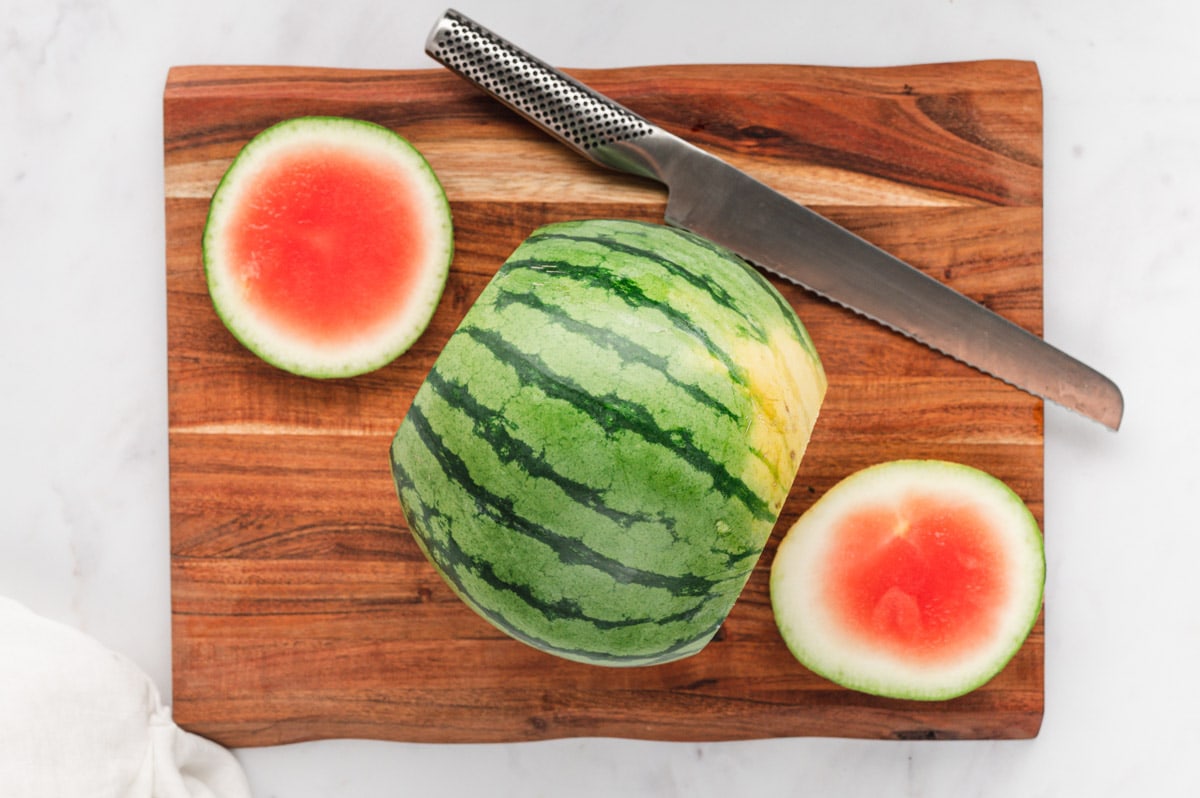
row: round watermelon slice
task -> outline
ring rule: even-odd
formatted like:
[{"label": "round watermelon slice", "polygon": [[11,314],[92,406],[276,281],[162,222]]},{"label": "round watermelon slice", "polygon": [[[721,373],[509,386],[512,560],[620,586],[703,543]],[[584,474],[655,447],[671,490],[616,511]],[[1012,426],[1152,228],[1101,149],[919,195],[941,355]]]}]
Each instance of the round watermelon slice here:
[{"label": "round watermelon slice", "polygon": [[999,479],[966,465],[933,460],[906,460],[879,464],[850,475],[824,495],[786,532],[771,566],[770,592],[776,622],[789,649],[805,667],[845,687],[870,694],[916,700],[946,700],[972,691],[999,673],[1020,648],[1040,613],[1045,573],[1043,541],[1036,519],[1018,496]]},{"label": "round watermelon slice", "polygon": [[407,350],[427,327],[444,288],[453,251],[453,230],[449,206],[438,179],[422,155],[404,138],[381,125],[353,119],[309,116],[282,121],[255,136],[234,160],[214,193],[203,237],[203,255],[208,286],[217,314],[236,338],[265,361],[292,373],[319,378],[347,378],[380,368]]}]

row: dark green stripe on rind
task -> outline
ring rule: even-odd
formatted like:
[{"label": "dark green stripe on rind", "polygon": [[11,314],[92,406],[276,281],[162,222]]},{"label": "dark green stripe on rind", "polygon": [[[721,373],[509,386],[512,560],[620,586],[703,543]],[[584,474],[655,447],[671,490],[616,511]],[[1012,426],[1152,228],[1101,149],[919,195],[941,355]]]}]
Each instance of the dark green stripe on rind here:
[{"label": "dark green stripe on rind", "polygon": [[[769,523],[755,519],[744,506],[713,491],[708,480],[676,454],[627,431],[607,432],[574,402],[579,385],[555,400],[536,384],[523,383],[516,369],[497,360],[494,353],[468,334],[455,335],[429,378],[432,387],[451,384],[465,399],[448,406],[437,390],[421,393],[417,402],[447,435],[460,438],[453,448],[469,453],[476,477],[504,495],[519,496],[529,508],[545,509],[535,519],[566,534],[587,539],[607,555],[623,561],[635,555],[645,570],[676,575],[694,574],[725,579],[730,569],[754,557],[769,530]],[[561,339],[561,331],[541,326],[541,320],[523,315],[503,320],[509,330],[521,323],[532,346],[539,338]],[[594,491],[586,504],[562,488],[567,485],[587,485]],[[523,464],[511,456],[518,439],[520,448],[537,456],[535,465]],[[712,538],[712,549],[697,548],[695,540]],[[737,435],[737,423],[728,420],[726,435]],[[712,537],[713,522],[729,532]],[[488,446],[476,445],[485,437],[495,438]],[[604,514],[595,509],[599,501],[609,509]],[[460,410],[452,418],[443,418],[451,409]],[[671,391],[673,405],[681,398]],[[615,374],[604,377],[612,386]]]},{"label": "dark green stripe on rind", "polygon": [[693,431],[685,428],[664,429],[657,425],[646,408],[615,395],[594,395],[581,389],[566,375],[550,375],[539,357],[516,350],[498,333],[464,324],[457,332],[467,336],[484,346],[493,353],[498,361],[515,369],[523,384],[537,387],[548,397],[565,401],[577,408],[608,434],[623,430],[637,434],[649,443],[656,445],[682,458],[697,471],[710,479],[714,490],[729,498],[739,500],[757,519],[773,522],[776,514],[769,505],[743,481],[730,473],[725,466],[695,444]]},{"label": "dark green stripe on rind", "polygon": [[[664,429],[684,428],[694,433],[693,445],[723,460],[729,457],[729,442],[743,435],[747,419],[754,417],[759,396],[749,384],[730,376],[728,359],[712,351],[713,342],[692,334],[695,323],[676,324],[657,304],[647,303],[631,306],[601,288],[566,277],[557,270],[506,269],[488,289],[470,317],[470,326],[496,331],[517,350],[538,355],[541,367],[556,375],[569,375],[578,390],[600,396],[615,395],[648,409],[654,424]],[[490,375],[497,373],[490,356],[458,363],[458,377],[477,386],[489,384],[472,376],[472,369]],[[548,438],[559,437],[553,432],[555,421],[533,417],[536,410],[523,415],[521,427],[546,431]],[[500,394],[514,391],[519,379],[515,376],[497,389]],[[498,400],[490,403],[494,410],[513,413]],[[681,302],[680,306],[702,314],[703,309]],[[544,445],[556,445],[553,440],[543,440]],[[579,474],[585,482],[594,478]]]},{"label": "dark green stripe on rind", "polygon": [[[451,540],[417,535],[416,539],[425,555],[434,563],[455,593],[479,614],[507,634],[530,645],[576,661],[617,665],[648,665],[671,661],[690,650],[698,650],[711,639],[721,624],[721,619],[713,621],[709,627],[698,632],[689,629],[688,634],[650,653],[612,652],[593,648],[567,647],[531,633],[513,624],[509,615],[500,610],[481,605],[466,587],[463,577],[467,571],[478,576],[497,590],[511,592],[518,600],[529,601],[523,597],[529,590],[499,579],[490,563],[479,559],[468,560]],[[405,497],[406,516],[414,529],[428,529],[433,522],[437,511],[422,504],[413,494],[414,486],[400,468],[394,474],[401,496]],[[535,601],[530,605],[549,618],[562,615],[553,611],[562,608]],[[594,628],[602,632],[615,628],[611,622],[594,623]],[[601,634],[595,637],[602,642]]]},{"label": "dark green stripe on rind", "polygon": [[[630,583],[665,589],[680,596],[705,596],[719,583],[699,576],[674,576],[642,571],[591,549],[579,541],[528,519],[516,510],[512,498],[495,494],[474,480],[462,459],[444,446],[441,438],[433,432],[419,405],[409,411],[421,440],[438,460],[448,478],[472,494],[481,512],[512,530],[551,546],[560,560],[567,565],[587,565],[603,572],[619,583]],[[534,479],[548,479],[573,500],[593,511],[625,525],[652,520],[651,516],[623,513],[606,508],[598,492],[555,473],[523,442],[512,437],[500,425],[486,422],[473,427],[485,442],[489,443],[502,461],[515,462]],[[442,381],[435,371],[428,380],[431,389],[451,405],[468,414],[480,410],[464,387]]]},{"label": "dark green stripe on rind", "polygon": [[[608,560],[569,544],[554,550],[564,565],[583,565],[604,570],[614,581],[648,585],[666,590],[682,587],[675,612],[648,617],[602,618],[587,614],[576,600],[561,598],[551,601],[544,598],[529,584],[503,578],[489,559],[466,552],[453,531],[472,519],[456,518],[422,502],[408,464],[418,457],[431,458],[442,472],[453,476],[446,488],[470,494],[479,513],[505,528],[517,527],[524,536],[535,532],[534,525],[513,515],[510,501],[489,494],[473,481],[460,457],[446,448],[418,406],[412,407],[394,447],[404,446],[406,457],[392,457],[393,474],[407,519],[424,551],[461,596],[486,618],[513,636],[568,658],[615,663],[646,664],[674,657],[701,638],[708,640],[720,625],[720,613],[709,605],[730,590],[740,591],[741,584],[727,585],[724,590],[711,583],[712,593],[696,595],[685,580],[675,580],[618,565],[610,569]],[[628,632],[626,637],[636,639],[647,636],[644,630],[682,628],[683,634],[673,633],[666,643],[660,642],[661,632],[648,635],[654,645],[622,654],[611,654],[600,648],[570,647],[545,639],[513,620],[513,601],[551,623],[571,622],[582,625],[589,636],[601,641]],[[507,600],[489,603],[465,582],[474,578]],[[705,624],[698,631],[693,624],[695,620]],[[401,437],[414,437],[419,447]],[[541,541],[553,546],[554,537]]]},{"label": "dark green stripe on rind", "polygon": [[[675,261],[664,257],[656,250],[632,246],[609,237],[599,236],[586,236],[548,232],[531,236],[527,241],[532,247],[541,242],[554,240],[571,242],[577,244],[584,243],[595,244],[620,255],[655,264],[666,271],[673,277],[681,280],[707,294],[716,305],[735,310],[736,304],[730,293],[720,284],[716,282],[708,275],[699,273],[689,268],[685,268]],[[760,322],[752,318],[747,318],[747,327],[756,340],[762,343],[766,343],[766,333]]]},{"label": "dark green stripe on rind", "polygon": [[505,290],[498,293],[495,302],[496,310],[501,311],[510,305],[519,304],[553,317],[554,323],[573,334],[586,337],[597,345],[616,352],[624,364],[640,363],[662,373],[671,387],[719,415],[731,418],[737,418],[735,411],[715,397],[707,393],[698,385],[681,381],[670,373],[671,364],[669,358],[626,336],[615,333],[612,329],[596,325],[574,318],[564,309],[546,301],[532,292],[517,292]]},{"label": "dark green stripe on rind", "polygon": [[[600,222],[562,223],[545,227],[531,235],[514,254],[514,258],[532,249],[535,253],[544,248],[539,243],[558,241],[570,241],[595,244],[634,257],[646,255],[647,262],[655,262],[698,289],[709,293],[716,304],[729,308],[743,316],[749,334],[761,342],[766,342],[763,319],[769,316],[774,323],[784,322],[811,356],[817,357],[811,338],[788,303],[760,272],[735,254],[700,236],[679,228],[671,228],[675,247],[691,256],[699,256],[710,269],[723,269],[727,282],[731,273],[740,281],[745,280],[753,291],[741,290],[736,299],[727,287],[718,285],[708,275],[698,276],[693,268],[663,257],[661,253],[663,225],[633,221],[620,221],[613,223]],[[654,241],[657,248],[629,246],[618,240],[616,236],[626,239],[640,235]],[[581,227],[589,231],[587,235],[567,232]],[[613,231],[605,231],[606,225],[612,225]],[[748,297],[754,303],[745,304]],[[758,302],[768,307],[757,307]],[[526,259],[536,260],[536,255]]]},{"label": "dark green stripe on rind", "polygon": [[428,376],[427,382],[433,392],[450,405],[471,419],[472,429],[481,441],[486,442],[501,462],[514,464],[533,478],[550,480],[574,501],[620,525],[627,526],[637,522],[672,523],[672,519],[641,512],[625,512],[605,504],[603,492],[587,484],[567,477],[554,470],[542,455],[534,451],[528,442],[516,437],[507,429],[508,424],[505,419],[480,403],[464,385],[446,380],[436,368]]},{"label": "dark green stripe on rind", "polygon": [[514,270],[525,268],[535,269],[542,274],[572,281],[602,290],[607,294],[620,300],[632,308],[653,308],[659,311],[673,324],[688,335],[701,340],[712,354],[721,361],[735,381],[744,385],[747,380],[742,368],[730,357],[729,353],[717,346],[709,339],[708,332],[686,313],[664,302],[656,301],[645,295],[644,290],[635,280],[615,274],[612,269],[602,266],[589,266],[562,260],[531,259],[510,261],[508,265]]}]

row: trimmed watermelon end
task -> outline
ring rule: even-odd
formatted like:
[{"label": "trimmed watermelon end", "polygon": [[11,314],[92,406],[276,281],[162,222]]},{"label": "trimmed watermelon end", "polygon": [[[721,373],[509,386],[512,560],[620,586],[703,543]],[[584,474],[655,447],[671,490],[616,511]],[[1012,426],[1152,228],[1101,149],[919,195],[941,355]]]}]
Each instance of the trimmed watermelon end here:
[{"label": "trimmed watermelon end", "polygon": [[935,460],[907,460],[878,464],[851,475],[828,491],[791,527],[780,544],[771,568],[770,593],[776,621],[788,649],[806,668],[847,688],[887,697],[931,701],[952,699],[982,686],[1002,670],[1022,646],[1041,612],[1045,572],[1043,539],[1037,521],[1022,500],[1003,481],[970,466]]},{"label": "trimmed watermelon end", "polygon": [[268,363],[295,374],[318,378],[345,378],[379,369],[409,349],[429,324],[444,289],[453,253],[453,229],[448,200],[430,165],[408,141],[388,128],[364,120],[308,115],[279,122],[258,134],[242,149],[224,175],[213,195],[203,237],[203,254],[207,284],[217,315],[244,346]]}]

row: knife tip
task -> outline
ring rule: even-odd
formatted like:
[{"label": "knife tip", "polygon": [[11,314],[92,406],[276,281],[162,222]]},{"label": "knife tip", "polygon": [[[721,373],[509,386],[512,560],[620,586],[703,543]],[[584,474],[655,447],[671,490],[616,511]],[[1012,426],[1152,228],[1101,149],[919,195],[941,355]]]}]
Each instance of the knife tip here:
[{"label": "knife tip", "polygon": [[1076,406],[1081,412],[1114,432],[1118,431],[1123,420],[1125,402],[1121,390],[1114,382],[1103,375],[1096,373],[1089,389]]},{"label": "knife tip", "polygon": [[1110,429],[1115,432],[1119,430],[1123,418],[1124,410],[1124,400],[1122,394],[1117,386],[1113,385],[1114,398],[1111,402],[1107,414],[1100,421]]}]

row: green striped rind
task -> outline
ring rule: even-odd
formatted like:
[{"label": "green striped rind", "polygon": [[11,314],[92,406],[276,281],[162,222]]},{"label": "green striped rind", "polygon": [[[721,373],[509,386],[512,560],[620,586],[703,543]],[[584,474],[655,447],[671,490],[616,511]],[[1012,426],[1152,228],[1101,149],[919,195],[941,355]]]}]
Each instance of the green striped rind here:
[{"label": "green striped rind", "polygon": [[459,595],[485,618],[517,639],[568,659],[611,665],[653,664],[694,654],[714,636],[755,565],[790,487],[824,391],[824,376],[811,341],[790,307],[759,274],[731,255],[690,234],[662,226],[620,221],[558,223],[538,230],[516,250],[465,317],[419,391],[392,444],[393,474],[406,519],[422,549]]}]

